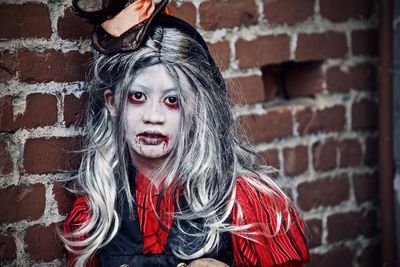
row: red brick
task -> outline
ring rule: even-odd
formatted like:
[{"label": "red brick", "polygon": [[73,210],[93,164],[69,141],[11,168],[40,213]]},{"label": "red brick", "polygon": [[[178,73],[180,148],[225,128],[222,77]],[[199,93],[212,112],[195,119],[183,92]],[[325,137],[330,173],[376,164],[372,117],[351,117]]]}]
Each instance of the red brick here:
[{"label": "red brick", "polygon": [[80,145],[80,138],[59,137],[61,138],[55,138],[45,139],[41,138],[35,139],[28,139],[25,144],[24,151],[24,159],[23,163],[24,169],[24,173],[33,174],[53,173],[77,168],[80,156],[76,151]]},{"label": "red brick", "polygon": [[378,54],[378,33],[376,29],[370,29],[366,30],[361,30],[353,31],[351,35],[352,45],[352,51],[353,55],[360,55],[377,56]]},{"label": "red brick", "polygon": [[377,173],[372,173],[374,174],[358,174],[353,176],[354,190],[356,200],[358,204],[360,204],[366,201],[369,201],[378,202],[379,198],[379,177]]},{"label": "red brick", "polygon": [[363,99],[358,102],[353,103],[352,110],[352,129],[375,129],[377,128],[378,120],[378,106],[376,102],[372,100],[367,99]]},{"label": "red brick", "polygon": [[306,211],[315,208],[322,206],[324,207],[336,205],[340,203],[349,199],[349,180],[347,176],[340,176],[336,177],[330,177],[310,182],[304,182],[298,185],[297,192],[298,190],[298,202],[301,209]]},{"label": "red brick", "polygon": [[279,160],[278,150],[274,149],[270,149],[261,153],[261,155],[266,165],[271,166],[277,169],[280,169],[280,165]]},{"label": "red brick", "polygon": [[244,126],[247,131],[247,135],[251,143],[269,142],[277,138],[284,137],[292,134],[292,117],[290,111],[284,108],[278,108],[263,115],[248,115],[239,117],[239,124]]},{"label": "red brick", "polygon": [[240,39],[236,42],[236,55],[238,60],[238,64],[240,68],[256,67],[260,67],[264,65],[277,63],[281,63],[285,61],[289,60],[290,54],[289,48],[290,44],[290,36],[283,34],[279,35],[273,36],[260,36],[254,40],[248,41]]},{"label": "red brick", "polygon": [[355,66],[350,69],[351,70],[350,74],[351,74],[352,87],[356,90],[363,91],[368,91],[377,90],[378,87],[377,82],[377,71],[374,65],[370,63],[364,63]]},{"label": "red brick", "polygon": [[364,163],[369,166],[375,166],[378,164],[379,160],[379,142],[378,138],[374,137],[368,137],[365,142],[365,146]]},{"label": "red brick", "polygon": [[301,174],[308,170],[308,151],[307,146],[296,146],[298,147],[290,148],[286,148],[283,150],[284,166],[285,174],[291,176],[293,176]]},{"label": "red brick", "polygon": [[50,261],[56,259],[62,258],[65,252],[62,244],[56,233],[57,224],[52,224],[48,226],[38,225],[31,226],[27,229],[24,240],[26,244],[25,251],[34,259],[40,261]]},{"label": "red brick", "polygon": [[86,109],[86,105],[88,100],[88,95],[84,93],[79,97],[74,96],[76,95],[71,94],[65,95],[64,98],[64,118],[65,124],[67,127],[73,124],[76,124],[80,126],[83,126],[84,118]]},{"label": "red brick", "polygon": [[53,81],[56,82],[63,82],[84,81],[86,70],[89,64],[91,53],[80,54],[78,51],[63,52],[55,50],[47,50],[41,53],[37,53],[23,49],[18,52],[20,76],[20,80],[28,83],[47,82]]},{"label": "red brick", "polygon": [[228,42],[227,41],[224,41],[213,44],[208,44],[209,49],[212,56],[214,60],[221,70],[225,70],[229,67],[230,55],[230,47]]},{"label": "red brick", "polygon": [[326,73],[326,77],[327,89],[332,92],[343,93],[348,92],[352,88],[350,71],[343,71],[338,67],[332,67],[328,69]]},{"label": "red brick", "polygon": [[327,238],[328,242],[336,242],[344,240],[353,239],[359,236],[370,237],[378,233],[377,228],[377,215],[375,211],[362,210],[361,212],[357,211],[345,213],[341,213],[330,215],[327,219],[328,236]]},{"label": "red brick", "polygon": [[74,13],[70,7],[64,11],[64,15],[58,18],[57,27],[58,35],[63,39],[73,39],[86,38],[90,38],[92,31],[93,26],[92,26],[76,15]]},{"label": "red brick", "polygon": [[13,168],[13,163],[10,152],[8,151],[6,142],[0,141],[0,174],[8,174],[12,172]]},{"label": "red brick", "polygon": [[296,54],[296,59],[299,61],[322,60],[330,58],[339,58],[344,57],[347,53],[347,47],[346,38],[344,33],[335,32],[331,32],[319,33],[303,33],[298,35]]},{"label": "red brick", "polygon": [[0,82],[5,82],[15,78],[16,77],[17,69],[17,54],[15,53],[10,53],[9,51],[5,51],[0,54]]},{"label": "red brick", "polygon": [[63,215],[67,215],[71,208],[74,200],[75,198],[74,194],[67,190],[62,184],[56,183],[53,188],[53,192],[56,202],[57,200],[59,214]]},{"label": "red brick", "polygon": [[310,263],[307,264],[307,267],[330,267],[347,266],[345,267],[353,266],[353,254],[351,250],[349,248],[345,247],[334,247],[321,254],[315,254],[311,255],[311,259]]},{"label": "red brick", "polygon": [[332,21],[336,22],[345,21],[351,18],[367,18],[371,16],[373,9],[374,0],[362,0],[364,1],[356,0],[321,0],[320,5],[320,12],[322,16]]},{"label": "red brick", "polygon": [[343,71],[338,67],[332,67],[327,70],[327,87],[329,91],[334,92],[347,92],[351,89],[363,91],[376,90],[377,86],[376,77],[376,70],[374,65],[369,63],[364,63],[351,67],[350,67],[348,71]]},{"label": "red brick", "polygon": [[253,75],[251,76],[234,78],[227,81],[228,87],[228,93],[231,100],[236,104],[249,104],[264,101],[266,98],[263,81],[261,76]]},{"label": "red brick", "polygon": [[268,101],[272,100],[278,97],[278,94],[281,93],[283,86],[282,84],[283,76],[282,72],[276,71],[270,70],[272,71],[266,70],[269,68],[263,68],[262,71],[262,77],[264,86],[265,100]]},{"label": "red brick", "polygon": [[11,261],[15,259],[16,259],[16,245],[14,237],[9,233],[5,233],[7,234],[1,234],[0,237],[0,262],[5,265],[6,260],[7,261]]},{"label": "red brick", "polygon": [[291,25],[302,22],[306,20],[313,15],[314,11],[314,0],[305,0],[301,1],[295,0],[278,0],[280,1],[272,0],[264,0],[264,10],[265,16],[269,23],[276,24],[281,24],[285,23]]},{"label": "red brick", "polygon": [[41,4],[27,3],[29,4],[15,5],[0,5],[0,38],[5,38],[9,39],[14,38],[50,38],[52,33],[48,9],[46,5]]},{"label": "red brick", "polygon": [[10,186],[6,188],[0,189],[0,203],[2,203],[0,207],[0,223],[9,222],[15,222],[23,220],[33,221],[39,219],[43,214],[45,207],[45,189],[44,185],[40,184],[36,184],[32,185]]},{"label": "red brick", "polygon": [[310,239],[309,240],[309,244],[310,248],[313,248],[318,246],[321,245],[322,241],[322,221],[319,219],[311,219],[306,221],[305,220],[306,229],[308,229],[308,233],[307,231],[306,234]]},{"label": "red brick", "polygon": [[360,255],[357,257],[357,261],[359,264],[359,266],[368,267],[384,266],[381,261],[381,248],[379,243],[375,244],[371,244],[364,248]]},{"label": "red brick", "polygon": [[298,124],[298,130],[301,135],[304,135],[309,133],[324,132],[332,132],[339,131],[343,129],[345,125],[345,106],[333,106],[321,110],[313,111],[311,107],[307,107],[301,110],[296,113],[296,120]]},{"label": "red brick", "polygon": [[299,63],[285,68],[284,82],[285,86],[285,91],[288,97],[292,98],[295,97],[313,96],[323,91],[323,87],[324,79],[320,64],[310,63],[303,64]]},{"label": "red brick", "polygon": [[313,145],[312,149],[313,159],[313,165],[315,170],[318,171],[325,171],[333,169],[336,167],[337,149],[337,144],[335,140],[331,138],[332,139],[328,139],[324,141],[326,142],[317,142]]},{"label": "red brick", "polygon": [[0,112],[0,130],[12,131],[16,130],[20,128],[31,128],[47,126],[56,124],[57,118],[57,100],[54,95],[48,94],[35,93],[27,96],[26,99],[26,105],[24,113],[16,115],[14,120],[14,115],[12,102],[13,96],[7,96],[0,98],[0,105],[2,112]]},{"label": "red brick", "polygon": [[200,15],[200,25],[202,29],[209,30],[215,30],[219,28],[229,28],[237,26],[248,26],[257,23],[258,19],[258,10],[256,4],[254,0],[233,0],[227,1],[211,0],[201,2],[199,9]]},{"label": "red brick", "polygon": [[355,139],[346,139],[348,140],[344,140],[339,143],[340,157],[340,167],[358,166],[361,163],[362,159],[362,150],[361,145],[359,141]]},{"label": "red brick", "polygon": [[190,2],[181,2],[179,6],[174,2],[176,1],[170,1],[169,5],[168,5],[171,9],[173,16],[175,16],[182,19],[187,22],[193,26],[197,25],[196,24],[196,7]]}]

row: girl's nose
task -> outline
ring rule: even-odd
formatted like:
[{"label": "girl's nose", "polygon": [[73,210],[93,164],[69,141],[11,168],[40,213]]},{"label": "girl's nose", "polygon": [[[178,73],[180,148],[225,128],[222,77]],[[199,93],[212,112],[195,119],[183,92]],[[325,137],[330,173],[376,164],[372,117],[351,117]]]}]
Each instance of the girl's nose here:
[{"label": "girl's nose", "polygon": [[148,108],[145,110],[142,119],[143,117],[143,122],[147,124],[164,124],[165,122],[165,114],[162,112],[161,107],[161,103],[155,101],[154,103],[149,103]]}]

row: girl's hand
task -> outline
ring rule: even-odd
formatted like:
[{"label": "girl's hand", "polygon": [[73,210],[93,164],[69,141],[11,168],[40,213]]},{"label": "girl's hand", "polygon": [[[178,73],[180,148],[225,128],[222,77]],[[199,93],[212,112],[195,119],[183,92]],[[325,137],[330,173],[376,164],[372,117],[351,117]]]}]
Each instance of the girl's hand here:
[{"label": "girl's hand", "polygon": [[210,258],[203,258],[201,259],[195,260],[191,262],[188,266],[189,267],[228,267],[228,265],[220,261]]}]

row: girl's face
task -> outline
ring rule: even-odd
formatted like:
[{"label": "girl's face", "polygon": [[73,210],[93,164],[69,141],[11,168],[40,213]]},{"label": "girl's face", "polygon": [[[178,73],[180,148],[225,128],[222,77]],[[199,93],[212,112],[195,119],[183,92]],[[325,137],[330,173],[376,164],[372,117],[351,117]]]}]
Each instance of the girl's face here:
[{"label": "girl's face", "polygon": [[125,138],[133,159],[157,159],[168,156],[176,145],[180,122],[180,108],[178,98],[178,90],[162,64],[156,65],[144,68],[136,78],[129,89],[126,106],[125,126],[126,130]]}]

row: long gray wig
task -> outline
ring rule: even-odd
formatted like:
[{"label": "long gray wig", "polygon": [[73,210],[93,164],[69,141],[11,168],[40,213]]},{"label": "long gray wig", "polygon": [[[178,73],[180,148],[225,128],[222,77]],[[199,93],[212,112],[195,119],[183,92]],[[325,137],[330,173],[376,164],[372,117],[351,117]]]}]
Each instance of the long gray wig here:
[{"label": "long gray wig", "polygon": [[[218,246],[221,233],[229,231],[235,234],[250,228],[250,226],[236,226],[229,223],[229,217],[235,203],[236,181],[238,176],[243,177],[255,189],[270,195],[273,200],[276,195],[287,200],[286,196],[273,181],[268,174],[268,168],[256,165],[256,154],[247,146],[239,143],[235,122],[228,99],[226,88],[218,68],[211,63],[204,47],[180,30],[162,26],[156,26],[140,49],[131,53],[121,53],[110,56],[100,55],[94,64],[93,77],[88,105],[86,133],[87,145],[76,179],[82,194],[87,195],[91,215],[90,220],[71,233],[62,233],[61,237],[67,249],[77,255],[76,266],[82,266],[100,248],[107,244],[117,233],[119,226],[119,216],[116,210],[117,196],[124,195],[131,209],[133,199],[129,185],[129,171],[132,167],[124,138],[124,113],[129,87],[142,68],[158,64],[162,64],[176,84],[180,102],[181,120],[179,141],[173,151],[166,160],[160,171],[167,169],[168,174],[161,194],[165,193],[167,187],[171,185],[175,194],[179,189],[188,204],[183,206],[177,201],[174,215],[182,241],[196,239],[196,244],[186,243],[185,249],[179,244],[171,244],[177,257],[188,259],[196,258],[210,252]],[[114,95],[119,98],[116,117],[112,118],[106,107],[103,94],[105,89],[111,89]],[[188,234],[182,226],[181,222],[192,224],[196,232]],[[282,210],[277,209],[277,233],[281,226]],[[155,208],[159,213],[158,206],[156,202]],[[81,236],[87,236],[83,241]],[[202,224],[198,224],[199,218]]]}]

